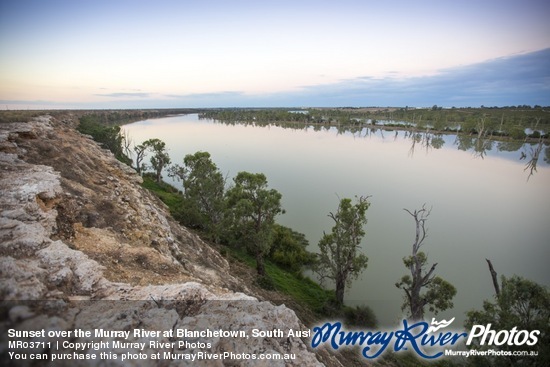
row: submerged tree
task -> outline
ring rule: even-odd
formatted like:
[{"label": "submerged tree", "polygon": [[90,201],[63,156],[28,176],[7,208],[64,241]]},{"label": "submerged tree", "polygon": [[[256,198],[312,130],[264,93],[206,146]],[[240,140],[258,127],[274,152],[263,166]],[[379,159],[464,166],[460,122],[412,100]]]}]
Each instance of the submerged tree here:
[{"label": "submerged tree", "polygon": [[282,195],[276,190],[267,188],[267,180],[265,175],[261,173],[254,174],[247,172],[239,172],[234,179],[235,186],[229,189],[226,194],[227,206],[226,214],[233,233],[236,234],[238,240],[245,243],[249,250],[254,253],[256,259],[258,275],[265,276],[265,271],[264,258],[268,254],[273,242],[273,227],[275,223],[275,217],[279,214],[284,212],[280,203]]},{"label": "submerged tree", "polygon": [[367,256],[359,252],[361,242],[365,234],[364,227],[367,223],[366,212],[370,205],[366,197],[360,196],[355,204],[348,198],[341,199],[336,213],[329,212],[329,217],[335,222],[330,234],[325,233],[319,243],[320,253],[318,258],[317,271],[321,278],[328,278],[335,282],[336,303],[339,307],[343,305],[344,295],[346,286],[350,287],[352,280],[357,278],[362,271],[367,267],[368,260]]},{"label": "submerged tree", "polygon": [[456,290],[454,286],[443,279],[433,274],[438,263],[433,264],[427,271],[427,256],[424,252],[419,251],[427,236],[427,230],[425,224],[430,211],[423,206],[422,209],[411,211],[404,209],[414,218],[416,226],[416,233],[412,248],[412,255],[404,258],[403,259],[404,264],[410,271],[410,275],[403,276],[400,281],[395,284],[398,288],[405,290],[405,301],[402,307],[403,310],[408,309],[412,320],[419,320],[423,319],[425,306],[428,306],[430,311],[436,313],[453,307],[452,299],[456,294]]}]

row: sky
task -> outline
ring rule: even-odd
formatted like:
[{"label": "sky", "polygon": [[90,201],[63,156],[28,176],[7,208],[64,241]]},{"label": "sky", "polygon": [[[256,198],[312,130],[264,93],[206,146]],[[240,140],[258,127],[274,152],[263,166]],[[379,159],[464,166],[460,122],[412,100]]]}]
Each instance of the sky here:
[{"label": "sky", "polygon": [[550,3],[546,0],[387,0],[293,1],[205,0],[0,0],[0,109],[54,108],[125,108],[339,106],[462,106],[550,105]]}]

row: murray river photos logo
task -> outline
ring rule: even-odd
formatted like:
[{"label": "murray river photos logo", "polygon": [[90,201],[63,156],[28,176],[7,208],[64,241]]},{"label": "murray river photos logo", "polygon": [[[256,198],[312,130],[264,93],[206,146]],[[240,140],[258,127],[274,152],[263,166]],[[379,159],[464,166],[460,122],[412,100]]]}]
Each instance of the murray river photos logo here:
[{"label": "murray river photos logo", "polygon": [[404,350],[412,350],[421,357],[427,359],[433,359],[441,357],[447,349],[461,342],[468,346],[477,343],[477,345],[500,346],[505,344],[518,346],[525,345],[532,346],[537,343],[540,331],[536,330],[531,331],[514,329],[496,331],[491,329],[491,324],[483,325],[474,325],[469,333],[444,330],[454,322],[454,318],[448,321],[444,320],[438,321],[432,319],[431,325],[424,321],[411,323],[405,318],[402,322],[402,329],[381,331],[350,331],[344,330],[340,322],[328,322],[321,326],[317,326],[313,328],[312,340],[311,344],[313,349],[325,344],[336,350],[348,346],[360,346],[362,357],[369,359],[375,359],[392,348],[395,353]]}]

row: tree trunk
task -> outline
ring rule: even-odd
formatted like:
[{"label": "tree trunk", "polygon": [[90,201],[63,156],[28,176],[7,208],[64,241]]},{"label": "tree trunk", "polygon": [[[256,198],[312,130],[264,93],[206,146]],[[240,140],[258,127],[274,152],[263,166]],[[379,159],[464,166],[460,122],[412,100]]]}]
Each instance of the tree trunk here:
[{"label": "tree trunk", "polygon": [[337,305],[339,308],[343,306],[344,301],[345,285],[345,279],[342,275],[338,275],[336,279],[336,289],[335,294],[336,292],[336,301]]},{"label": "tree trunk", "polygon": [[256,265],[257,274],[261,276],[265,276],[265,266],[263,254],[261,251],[257,251],[256,254]]},{"label": "tree trunk", "polygon": [[424,314],[424,305],[421,299],[420,294],[420,287],[419,287],[413,286],[415,287],[411,290],[410,307],[411,315],[411,319],[414,321],[418,321],[423,320]]}]

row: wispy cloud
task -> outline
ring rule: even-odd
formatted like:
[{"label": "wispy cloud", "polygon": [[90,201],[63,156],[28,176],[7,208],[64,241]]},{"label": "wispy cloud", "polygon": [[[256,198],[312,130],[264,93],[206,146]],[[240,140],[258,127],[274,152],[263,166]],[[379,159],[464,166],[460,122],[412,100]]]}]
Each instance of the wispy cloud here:
[{"label": "wispy cloud", "polygon": [[46,105],[55,105],[60,103],[52,101],[44,100],[0,100],[0,105],[4,104],[19,105],[31,105],[35,104]]},{"label": "wispy cloud", "polygon": [[421,77],[401,78],[396,77],[378,78],[363,76],[331,84],[307,86],[292,95],[292,100],[302,102],[299,104],[333,106],[344,105],[367,106],[375,105],[392,106],[416,105],[425,106],[436,104],[445,106],[457,105],[462,106],[535,104],[550,105],[550,48],[536,52],[495,59],[480,63],[441,70],[435,75]]},{"label": "wispy cloud", "polygon": [[164,96],[169,98],[186,99],[206,99],[217,98],[236,97],[240,97],[244,95],[244,93],[239,91],[222,91],[218,92],[199,93],[185,94],[165,94]]},{"label": "wispy cloud", "polygon": [[[232,90],[202,93],[180,94],[160,94],[137,90],[130,90],[108,93],[99,93],[94,96],[107,97],[106,101],[62,103],[69,108],[152,108],[175,107],[275,107],[310,106],[431,106],[435,104],[448,107],[479,106],[500,106],[526,104],[531,105],[550,105],[550,49],[495,59],[480,63],[439,70],[435,75],[406,78],[392,75],[384,78],[377,78],[367,75],[363,75],[333,83],[318,85],[307,85],[293,91],[261,94],[253,94]],[[53,107],[62,102],[10,100],[2,100],[2,104],[27,106],[38,105]]]},{"label": "wispy cloud", "polygon": [[105,97],[126,98],[146,98],[150,97],[151,93],[141,92],[116,92],[112,93],[107,93],[93,94],[96,96]]}]

